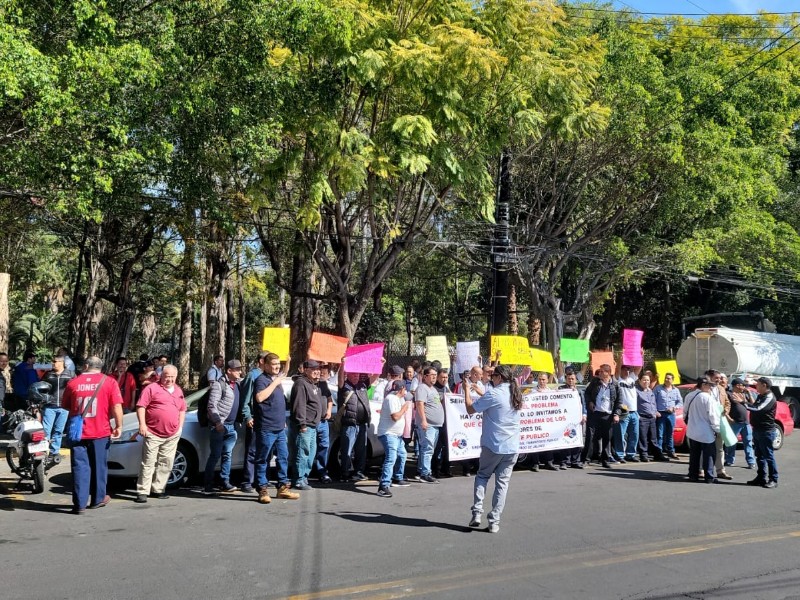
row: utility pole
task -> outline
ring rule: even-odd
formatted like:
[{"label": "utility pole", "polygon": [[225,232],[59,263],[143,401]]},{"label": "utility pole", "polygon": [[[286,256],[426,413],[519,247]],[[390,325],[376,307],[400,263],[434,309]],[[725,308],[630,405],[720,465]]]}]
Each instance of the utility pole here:
[{"label": "utility pole", "polygon": [[491,252],[492,256],[493,282],[490,321],[490,335],[501,335],[507,332],[508,317],[509,272],[508,268],[511,243],[509,232],[509,223],[511,186],[510,171],[510,155],[505,149],[501,155],[495,218],[496,223]]}]

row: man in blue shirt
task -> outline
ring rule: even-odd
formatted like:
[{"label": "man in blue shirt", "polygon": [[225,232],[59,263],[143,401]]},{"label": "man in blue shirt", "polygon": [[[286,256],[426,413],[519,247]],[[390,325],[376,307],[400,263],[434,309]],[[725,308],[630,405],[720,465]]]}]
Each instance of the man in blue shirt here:
[{"label": "man in blue shirt", "polygon": [[679,390],[673,385],[674,379],[674,373],[667,373],[664,377],[664,383],[656,386],[654,390],[656,401],[656,408],[659,414],[656,421],[658,443],[662,449],[663,454],[673,459],[677,458],[675,451],[673,435],[675,424],[675,409],[682,406],[682,398]]},{"label": "man in blue shirt", "polygon": [[12,376],[12,382],[13,390],[16,401],[16,409],[27,409],[28,388],[39,380],[34,365],[37,356],[32,352],[26,352],[22,361],[15,366]]},{"label": "man in blue shirt", "polygon": [[[258,503],[269,504],[271,500],[269,495],[267,473],[269,452],[274,450],[276,458],[278,499],[298,499],[300,495],[289,490],[288,466],[289,455],[286,431],[286,400],[282,385],[286,375],[281,370],[280,358],[275,353],[268,353],[264,360],[264,372],[256,379],[254,391],[254,424],[256,439],[256,483],[259,495]],[[285,368],[289,369],[289,360]]]}]

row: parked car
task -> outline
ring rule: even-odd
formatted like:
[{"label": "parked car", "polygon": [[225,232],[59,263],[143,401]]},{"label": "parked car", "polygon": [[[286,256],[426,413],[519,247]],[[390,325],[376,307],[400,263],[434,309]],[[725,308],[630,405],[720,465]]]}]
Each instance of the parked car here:
[{"label": "parked car", "polygon": [[[794,427],[794,421],[789,406],[784,402],[778,400],[776,410],[777,434],[773,446],[775,450],[780,450],[784,443],[784,437],[792,434]],[[676,423],[673,435],[674,443],[676,448],[685,445],[688,447],[690,441],[686,437],[686,427],[683,417],[683,412],[682,408],[678,408],[675,413],[676,417]],[[695,385],[691,384],[684,384],[677,386],[684,398],[691,390],[695,389]],[[739,439],[741,442],[741,435]]]}]

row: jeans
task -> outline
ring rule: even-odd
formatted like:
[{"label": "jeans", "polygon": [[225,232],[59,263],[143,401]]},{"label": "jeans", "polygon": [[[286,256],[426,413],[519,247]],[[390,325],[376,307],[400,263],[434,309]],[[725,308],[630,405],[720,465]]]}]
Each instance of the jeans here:
[{"label": "jeans", "polygon": [[778,481],[778,472],[774,454],[773,444],[776,436],[774,429],[769,431],[763,431],[753,430],[753,441],[758,471],[758,478],[764,481]]},{"label": "jeans", "polygon": [[58,455],[61,447],[62,437],[69,413],[67,409],[47,406],[44,410],[42,421],[46,436],[50,441],[50,455]]},{"label": "jeans", "polygon": [[256,452],[257,436],[254,427],[245,427],[245,459],[243,467],[242,485],[248,485],[252,486],[254,482],[255,468]]},{"label": "jeans", "polygon": [[288,484],[288,448],[286,430],[282,429],[278,431],[266,431],[258,429],[256,433],[256,449],[255,476],[256,486],[260,488],[268,485],[267,471],[269,463],[270,452],[274,451],[276,457],[277,477],[278,486]]},{"label": "jeans", "polygon": [[380,487],[389,487],[391,480],[400,481],[404,479],[404,469],[407,456],[403,437],[394,435],[388,434],[386,435],[381,435],[380,439],[384,447],[385,455],[380,480]]},{"label": "jeans", "polygon": [[78,443],[73,445],[70,452],[70,461],[73,480],[73,490],[72,494],[73,508],[82,509],[86,508],[91,496],[91,507],[101,503],[106,495],[107,475],[108,471],[107,464],[107,458],[110,445],[110,437],[100,438],[101,439],[82,440]]},{"label": "jeans", "polygon": [[489,524],[499,524],[500,519],[504,506],[512,472],[517,459],[517,454],[496,454],[482,446],[479,469],[475,479],[474,488],[474,502],[471,509],[473,517],[480,517],[483,511],[483,503],[486,487],[493,473],[495,477],[495,486],[492,503],[492,510],[487,516]]},{"label": "jeans", "polygon": [[450,474],[450,470],[449,451],[447,446],[448,438],[446,422],[440,429],[434,449],[431,465],[431,470],[437,476],[441,474]]},{"label": "jeans", "polygon": [[[751,426],[747,423],[730,423],[731,428],[736,435],[741,434],[746,461],[748,465],[755,465],[755,455],[753,447],[753,436]],[[735,463],[736,446],[725,446],[725,463],[732,465]]]},{"label": "jeans", "polygon": [[[341,475],[343,479],[349,477],[353,468],[360,474],[364,474],[366,467],[366,456],[367,428],[366,424],[349,425],[342,428],[340,436],[340,451]],[[350,457],[354,454],[354,464]]]},{"label": "jeans", "polygon": [[656,424],[657,428],[657,435],[659,444],[664,454],[674,454],[675,452],[673,433],[675,425],[675,414],[664,411],[660,413],[662,416],[657,418]]},{"label": "jeans", "polygon": [[710,481],[716,478],[715,464],[716,442],[704,443],[694,440],[690,440],[689,478],[692,480],[698,480],[700,476],[701,464],[701,455],[702,457],[702,469],[705,480]]},{"label": "jeans", "polygon": [[314,461],[314,467],[320,479],[328,475],[327,465],[330,446],[330,430],[328,421],[321,421],[317,427],[316,432],[317,451]]},{"label": "jeans", "polygon": [[229,484],[232,452],[237,439],[237,434],[234,423],[223,423],[224,430],[220,432],[213,426],[209,426],[210,452],[206,465],[204,480],[205,485],[209,486],[213,484],[214,474],[216,463],[221,460],[221,471],[220,475],[223,483]]},{"label": "jeans", "polygon": [[613,439],[614,451],[618,459],[626,458],[630,458],[636,455],[639,437],[639,416],[638,412],[632,411],[625,415],[620,416],[619,422],[613,426]]},{"label": "jeans", "polygon": [[300,483],[307,483],[307,479],[312,467],[316,451],[316,431],[314,427],[307,427],[305,431],[301,431],[298,424],[293,422],[289,423],[291,479],[293,485]]},{"label": "jeans", "polygon": [[420,476],[431,476],[431,465],[434,449],[438,440],[439,432],[439,427],[433,426],[429,424],[427,430],[423,430],[419,425],[417,429],[419,443],[418,458],[418,472]]}]

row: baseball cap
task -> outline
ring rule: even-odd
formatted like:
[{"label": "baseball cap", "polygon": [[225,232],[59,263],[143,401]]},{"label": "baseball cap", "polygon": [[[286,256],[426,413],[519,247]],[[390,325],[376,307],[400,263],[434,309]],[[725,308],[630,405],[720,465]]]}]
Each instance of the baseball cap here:
[{"label": "baseball cap", "polygon": [[745,383],[743,379],[736,377],[738,378],[734,378],[731,382],[731,385],[735,386],[736,385],[744,385]]},{"label": "baseball cap", "polygon": [[390,368],[390,373],[394,375],[403,375],[404,371],[404,369],[398,365],[395,365]]},{"label": "baseball cap", "polygon": [[242,364],[239,360],[235,359],[234,359],[227,361],[227,368],[230,369],[240,369],[242,368]]},{"label": "baseball cap", "polygon": [[311,370],[320,368],[320,364],[318,361],[314,360],[306,360],[304,363],[304,369],[311,369]]}]

